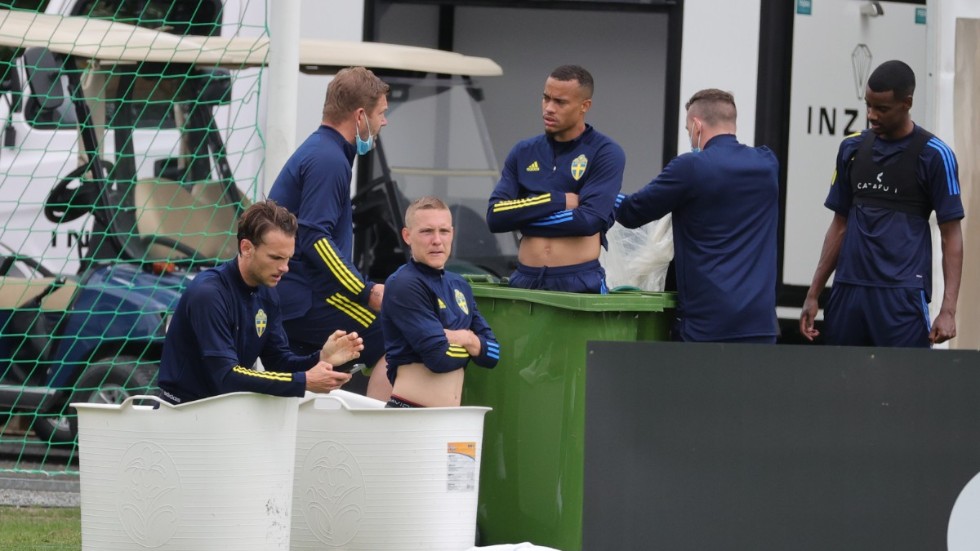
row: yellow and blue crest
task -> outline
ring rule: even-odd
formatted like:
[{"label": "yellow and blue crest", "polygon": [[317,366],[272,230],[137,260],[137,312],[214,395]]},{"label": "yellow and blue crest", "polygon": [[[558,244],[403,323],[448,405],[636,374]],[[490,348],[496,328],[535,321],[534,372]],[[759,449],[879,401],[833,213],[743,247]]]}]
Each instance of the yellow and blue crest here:
[{"label": "yellow and blue crest", "polygon": [[268,321],[268,317],[264,310],[259,309],[255,317],[255,325],[256,331],[258,336],[261,337],[267,327]]},{"label": "yellow and blue crest", "polygon": [[574,179],[577,181],[583,176],[587,168],[588,160],[584,154],[581,154],[572,161],[571,166],[571,173]]},{"label": "yellow and blue crest", "polygon": [[454,297],[456,302],[459,307],[465,314],[469,314],[468,306],[465,295],[458,289],[454,289]]}]

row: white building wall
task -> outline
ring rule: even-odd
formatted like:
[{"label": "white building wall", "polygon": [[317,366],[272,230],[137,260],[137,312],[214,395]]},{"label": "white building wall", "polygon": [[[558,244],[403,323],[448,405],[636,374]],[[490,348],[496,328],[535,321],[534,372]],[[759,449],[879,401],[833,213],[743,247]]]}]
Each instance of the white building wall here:
[{"label": "white building wall", "polygon": [[725,2],[714,0],[684,0],[683,43],[681,51],[681,72],[678,141],[678,153],[690,151],[690,142],[685,129],[686,113],[682,105],[697,91],[707,88],[718,88],[734,93],[738,111],[737,136],[740,142],[754,146],[758,71],[760,0],[740,0]]}]

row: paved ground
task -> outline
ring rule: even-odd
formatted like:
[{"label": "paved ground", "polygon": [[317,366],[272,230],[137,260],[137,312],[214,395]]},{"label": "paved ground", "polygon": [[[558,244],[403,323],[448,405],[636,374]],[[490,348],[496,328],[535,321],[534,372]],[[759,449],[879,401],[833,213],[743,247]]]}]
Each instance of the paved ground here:
[{"label": "paved ground", "polygon": [[77,454],[73,450],[48,446],[39,442],[35,443],[30,435],[19,434],[14,431],[0,432],[5,438],[0,439],[0,506],[79,507],[80,502]]},{"label": "paved ground", "polygon": [[19,474],[1,473],[0,478],[0,506],[64,507],[80,507],[79,481],[77,476],[48,477],[43,475]]}]

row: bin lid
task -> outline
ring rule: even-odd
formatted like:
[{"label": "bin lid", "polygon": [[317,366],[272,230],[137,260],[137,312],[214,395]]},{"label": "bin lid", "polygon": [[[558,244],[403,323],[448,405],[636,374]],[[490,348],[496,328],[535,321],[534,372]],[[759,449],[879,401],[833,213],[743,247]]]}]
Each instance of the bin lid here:
[{"label": "bin lid", "polygon": [[617,291],[602,295],[594,294],[533,290],[513,288],[501,283],[470,282],[475,297],[480,298],[517,300],[570,310],[595,312],[600,311],[618,311],[661,312],[667,309],[676,307],[676,292]]}]

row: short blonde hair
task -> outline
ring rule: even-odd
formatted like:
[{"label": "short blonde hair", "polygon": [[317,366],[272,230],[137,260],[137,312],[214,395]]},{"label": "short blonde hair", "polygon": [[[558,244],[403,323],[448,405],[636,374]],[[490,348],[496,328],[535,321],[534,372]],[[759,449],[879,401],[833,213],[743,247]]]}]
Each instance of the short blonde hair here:
[{"label": "short blonde hair", "polygon": [[410,204],[405,213],[405,226],[411,228],[415,213],[419,210],[443,210],[450,211],[449,207],[439,198],[432,196],[423,196]]},{"label": "short blonde hair", "polygon": [[737,113],[734,97],[732,93],[718,89],[704,89],[694,94],[685,106],[690,115],[699,117],[710,126],[715,126],[722,122],[735,124]]},{"label": "short blonde hair", "polygon": [[323,111],[323,117],[324,121],[335,124],[342,122],[345,118],[358,109],[363,108],[369,111],[374,109],[380,99],[388,93],[390,87],[370,70],[363,67],[349,67],[338,72],[328,86]]}]

